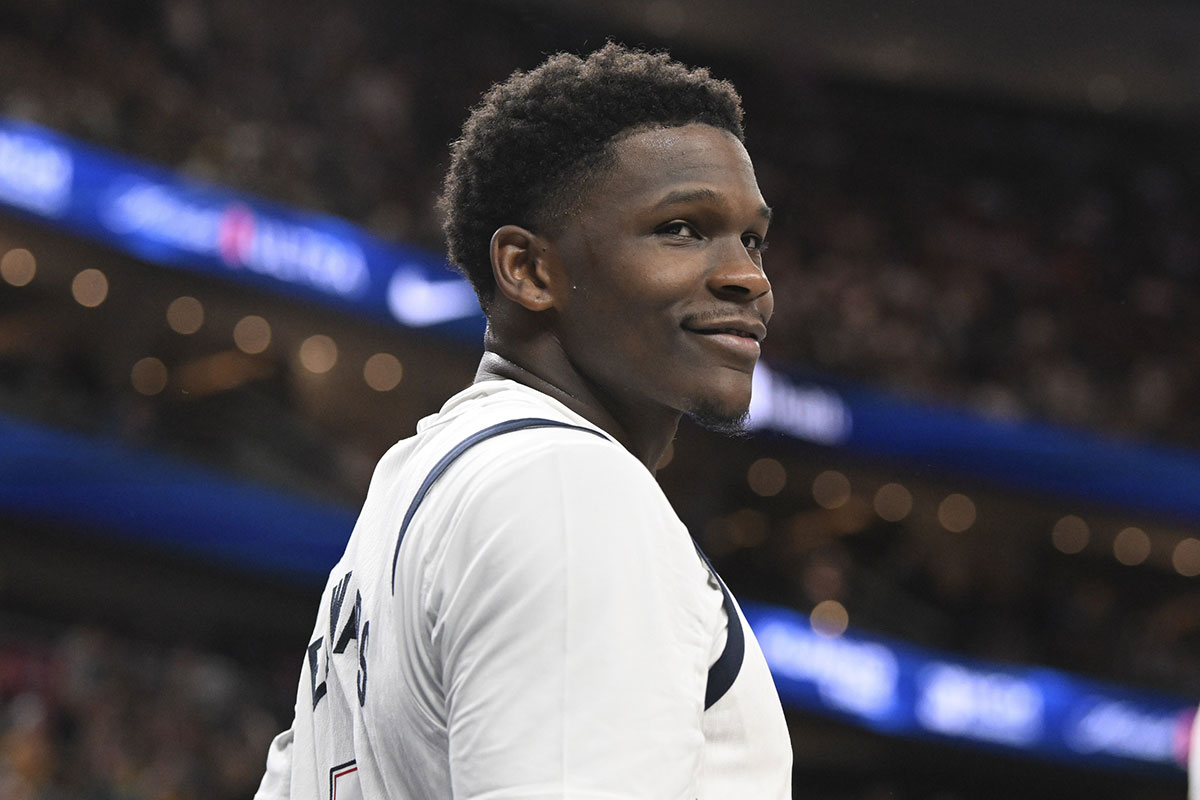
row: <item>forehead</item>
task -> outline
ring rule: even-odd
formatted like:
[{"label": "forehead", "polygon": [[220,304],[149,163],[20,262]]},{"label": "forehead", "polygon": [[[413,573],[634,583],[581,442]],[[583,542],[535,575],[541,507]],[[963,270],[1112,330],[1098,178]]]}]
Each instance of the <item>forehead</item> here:
[{"label": "forehead", "polygon": [[704,124],[690,124],[682,127],[652,128],[635,131],[615,141],[612,147],[613,160],[610,167],[593,185],[590,200],[597,204],[635,204],[658,199],[663,193],[683,185],[710,188],[739,200],[757,205],[763,204],[750,158],[741,142],[729,132]]}]

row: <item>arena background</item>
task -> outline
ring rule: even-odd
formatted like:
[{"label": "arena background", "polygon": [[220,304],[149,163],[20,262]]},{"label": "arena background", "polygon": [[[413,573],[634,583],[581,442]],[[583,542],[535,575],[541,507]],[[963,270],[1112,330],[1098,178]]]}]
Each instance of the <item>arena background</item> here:
[{"label": "arena background", "polygon": [[745,97],[749,146],[775,217],[768,262],[778,307],[758,381],[752,438],[725,440],[684,425],[660,477],[678,511],[750,610],[783,694],[793,738],[797,798],[1184,798],[1183,755],[1200,686],[1200,149],[1200,9],[1172,0],[974,4],[943,2],[471,2],[423,3],[197,0],[72,2],[6,1],[0,16],[0,798],[243,798],[254,792],[270,737],[287,722],[324,572],[337,557],[378,456],[469,379],[479,352],[479,319],[443,262],[433,199],[464,112],[490,83],[557,50],[587,51],[609,38],[661,48],[734,81]]}]

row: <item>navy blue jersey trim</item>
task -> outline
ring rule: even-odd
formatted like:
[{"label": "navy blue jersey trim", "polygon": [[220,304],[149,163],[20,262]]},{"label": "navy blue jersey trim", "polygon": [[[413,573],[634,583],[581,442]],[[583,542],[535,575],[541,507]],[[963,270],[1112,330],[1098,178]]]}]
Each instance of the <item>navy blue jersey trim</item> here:
[{"label": "navy blue jersey trim", "polygon": [[725,646],[721,654],[709,669],[705,697],[705,711],[709,709],[729,691],[738,676],[744,659],[745,641],[741,619],[731,595],[723,581],[697,543],[693,540],[697,553],[717,582],[723,594],[723,606],[727,616],[727,636]]},{"label": "navy blue jersey trim", "polygon": [[606,438],[603,434],[594,429],[543,418],[520,418],[501,422],[483,429],[467,437],[441,458],[426,477],[416,493],[406,513],[399,531],[393,559],[391,587],[394,596],[395,575],[401,545],[407,530],[417,509],[432,486],[454,461],[472,446],[495,436],[518,430],[530,428],[563,427],[582,431]]}]

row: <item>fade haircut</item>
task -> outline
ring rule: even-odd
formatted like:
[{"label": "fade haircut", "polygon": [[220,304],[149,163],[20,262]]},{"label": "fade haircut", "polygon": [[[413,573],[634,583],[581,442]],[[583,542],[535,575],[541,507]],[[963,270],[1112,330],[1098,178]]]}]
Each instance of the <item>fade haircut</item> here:
[{"label": "fade haircut", "polygon": [[661,53],[651,53],[611,43],[584,58],[559,52],[530,72],[517,71],[487,92],[465,122],[461,137],[451,145],[451,161],[440,202],[450,261],[470,280],[486,314],[496,294],[490,258],[491,235],[504,224],[516,224],[540,234],[554,234],[557,224],[572,212],[591,180],[613,162],[611,145],[624,134],[649,127],[673,127],[700,122],[727,131],[744,142],[740,96],[729,82],[712,78],[706,68],[690,68]]}]

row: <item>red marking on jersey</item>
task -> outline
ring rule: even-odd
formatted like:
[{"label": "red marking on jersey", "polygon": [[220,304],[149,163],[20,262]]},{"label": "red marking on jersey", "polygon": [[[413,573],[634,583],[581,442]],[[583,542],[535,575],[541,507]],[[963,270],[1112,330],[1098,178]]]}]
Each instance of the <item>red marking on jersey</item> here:
[{"label": "red marking on jersey", "polygon": [[333,790],[331,800],[337,800],[337,780],[340,778],[352,773],[357,772],[358,768],[356,765],[336,773],[332,776]]}]

